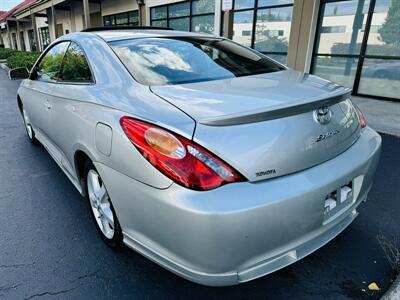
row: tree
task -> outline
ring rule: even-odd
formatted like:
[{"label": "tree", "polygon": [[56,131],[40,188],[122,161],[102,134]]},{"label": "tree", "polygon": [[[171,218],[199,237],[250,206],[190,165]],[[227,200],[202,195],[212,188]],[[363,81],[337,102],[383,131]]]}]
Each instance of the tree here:
[{"label": "tree", "polygon": [[387,14],[385,21],[382,26],[379,30],[380,38],[387,44],[391,44],[396,47],[400,47],[400,0],[392,0],[391,5]]}]

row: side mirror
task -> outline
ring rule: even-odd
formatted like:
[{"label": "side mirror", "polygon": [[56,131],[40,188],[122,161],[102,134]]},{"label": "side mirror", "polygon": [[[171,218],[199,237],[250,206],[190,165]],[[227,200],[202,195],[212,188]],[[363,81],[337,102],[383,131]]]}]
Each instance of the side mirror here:
[{"label": "side mirror", "polygon": [[17,68],[9,70],[9,78],[12,80],[20,79],[24,79],[29,78],[29,70],[25,67],[20,67],[22,68]]}]

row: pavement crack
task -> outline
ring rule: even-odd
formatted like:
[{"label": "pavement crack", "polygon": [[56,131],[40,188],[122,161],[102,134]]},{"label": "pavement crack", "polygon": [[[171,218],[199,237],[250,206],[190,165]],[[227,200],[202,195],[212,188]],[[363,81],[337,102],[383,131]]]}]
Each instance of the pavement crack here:
[{"label": "pavement crack", "polygon": [[73,281],[78,281],[84,279],[92,277],[96,277],[99,275],[97,275],[100,271],[99,270],[86,274],[80,276],[75,280]]},{"label": "pavement crack", "polygon": [[17,284],[10,286],[1,286],[0,288],[0,292],[9,292],[7,291],[15,289],[21,285],[21,283],[18,284]]},{"label": "pavement crack", "polygon": [[4,265],[0,265],[0,268],[15,268],[28,267],[33,265],[36,263],[30,263],[28,264],[16,264]]},{"label": "pavement crack", "polygon": [[98,274],[102,271],[101,270],[97,270],[92,272],[91,272],[80,276],[75,279],[70,281],[72,283],[83,280],[88,278],[95,277],[99,279],[104,279],[102,280],[110,281],[118,279],[123,277],[125,275],[107,276],[103,276]]},{"label": "pavement crack", "polygon": [[40,293],[34,294],[24,299],[26,300],[31,299],[36,297],[51,296],[56,296],[61,294],[65,294],[70,292],[74,290],[79,287],[73,287],[69,289],[67,289],[56,291],[48,291]]}]

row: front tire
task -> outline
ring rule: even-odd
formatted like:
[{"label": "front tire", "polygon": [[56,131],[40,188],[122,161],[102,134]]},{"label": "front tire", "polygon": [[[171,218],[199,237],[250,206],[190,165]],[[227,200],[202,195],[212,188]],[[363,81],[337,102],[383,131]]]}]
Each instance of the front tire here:
[{"label": "front tire", "polygon": [[117,217],[110,198],[103,182],[92,162],[87,161],[85,165],[86,193],[86,197],[89,204],[92,217],[98,232],[104,242],[112,248],[116,249],[121,247],[123,238],[122,235],[122,231]]}]

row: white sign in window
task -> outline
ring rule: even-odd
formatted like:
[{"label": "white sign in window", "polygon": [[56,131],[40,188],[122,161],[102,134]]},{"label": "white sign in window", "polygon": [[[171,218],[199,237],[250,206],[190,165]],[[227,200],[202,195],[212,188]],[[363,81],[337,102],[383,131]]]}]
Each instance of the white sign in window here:
[{"label": "white sign in window", "polygon": [[222,0],[222,9],[223,11],[227,11],[232,10],[233,6],[233,0]]}]

